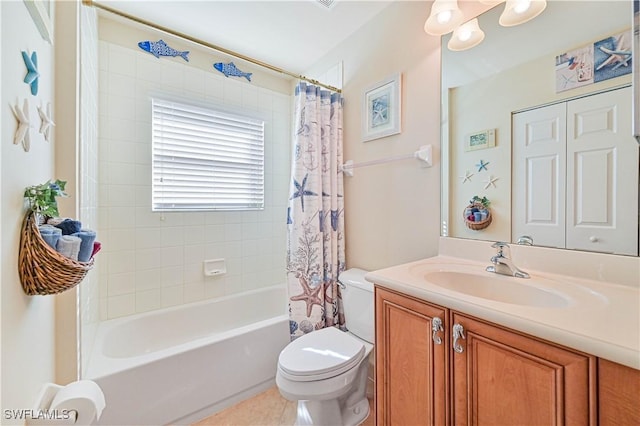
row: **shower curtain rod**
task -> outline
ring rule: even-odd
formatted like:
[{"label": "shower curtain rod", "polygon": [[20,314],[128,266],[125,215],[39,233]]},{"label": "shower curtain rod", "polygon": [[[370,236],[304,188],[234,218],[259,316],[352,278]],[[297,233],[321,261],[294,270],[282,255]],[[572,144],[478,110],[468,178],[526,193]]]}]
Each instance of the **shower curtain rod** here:
[{"label": "shower curtain rod", "polygon": [[322,87],[337,93],[342,93],[341,89],[325,84],[313,79],[308,78],[302,75],[291,72],[253,58],[244,55],[234,51],[218,46],[163,26],[134,16],[129,14],[112,8],[103,4],[97,3],[93,0],[82,0],[83,5],[97,8],[116,15],[135,22],[155,29],[168,34],[217,51],[237,58],[261,67],[305,81]]}]

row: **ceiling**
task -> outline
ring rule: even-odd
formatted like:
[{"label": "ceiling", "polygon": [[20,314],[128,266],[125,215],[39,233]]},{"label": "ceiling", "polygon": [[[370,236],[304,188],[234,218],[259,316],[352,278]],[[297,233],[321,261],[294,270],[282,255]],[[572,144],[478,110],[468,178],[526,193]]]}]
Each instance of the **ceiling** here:
[{"label": "ceiling", "polygon": [[96,2],[129,14],[250,57],[297,74],[302,74],[333,48],[390,4],[394,0],[336,0],[329,9],[314,0],[254,0],[250,1],[238,0],[219,1],[169,0],[97,0]]}]

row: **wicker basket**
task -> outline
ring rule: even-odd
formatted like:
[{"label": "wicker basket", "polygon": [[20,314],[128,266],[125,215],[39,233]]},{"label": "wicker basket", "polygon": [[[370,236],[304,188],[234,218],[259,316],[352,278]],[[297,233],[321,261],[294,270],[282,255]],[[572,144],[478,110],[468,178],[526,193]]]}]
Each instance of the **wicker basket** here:
[{"label": "wicker basket", "polygon": [[45,242],[41,236],[37,226],[36,219],[33,212],[29,211],[25,216],[22,226],[19,255],[19,276],[25,293],[29,295],[39,295],[56,294],[72,288],[81,282],[89,270],[93,269],[93,258],[88,262],[81,262],[70,259],[57,252]]},{"label": "wicker basket", "polygon": [[[474,203],[468,205],[463,211],[463,218],[466,225],[469,229],[476,230],[481,230],[487,227],[491,224],[492,220],[492,215],[490,209],[485,207],[480,203]],[[473,207],[485,209],[487,210],[487,218],[483,220],[479,221],[469,221],[465,216],[464,212],[469,208],[473,208]]]}]

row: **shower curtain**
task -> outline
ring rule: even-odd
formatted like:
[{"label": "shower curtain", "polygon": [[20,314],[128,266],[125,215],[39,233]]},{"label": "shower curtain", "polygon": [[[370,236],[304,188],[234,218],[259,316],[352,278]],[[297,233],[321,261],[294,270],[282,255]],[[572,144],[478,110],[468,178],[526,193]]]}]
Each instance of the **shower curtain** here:
[{"label": "shower curtain", "polygon": [[300,82],[295,91],[295,120],[294,151],[292,157],[292,179],[287,218],[287,279],[289,295],[290,330],[292,340],[302,335],[324,327],[335,326],[344,329],[344,315],[337,279],[345,264],[344,227],[343,176],[339,169],[343,161],[342,146],[342,119],[343,99],[340,94],[330,92],[319,87]]}]

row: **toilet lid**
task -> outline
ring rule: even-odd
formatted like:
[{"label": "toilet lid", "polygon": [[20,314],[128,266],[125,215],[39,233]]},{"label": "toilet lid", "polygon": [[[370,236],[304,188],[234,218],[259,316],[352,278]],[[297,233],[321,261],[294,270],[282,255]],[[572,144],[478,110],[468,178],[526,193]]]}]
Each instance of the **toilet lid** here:
[{"label": "toilet lid", "polygon": [[365,348],[362,342],[350,335],[334,327],[328,327],[302,336],[292,342],[279,354],[279,367],[290,379],[302,381],[320,380],[336,376],[358,365],[365,353]]}]

